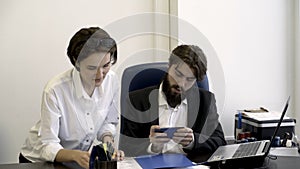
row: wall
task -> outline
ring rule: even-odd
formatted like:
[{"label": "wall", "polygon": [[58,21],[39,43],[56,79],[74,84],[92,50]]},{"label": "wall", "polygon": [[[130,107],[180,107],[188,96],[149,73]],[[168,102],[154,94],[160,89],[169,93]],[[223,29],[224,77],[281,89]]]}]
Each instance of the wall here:
[{"label": "wall", "polygon": [[[295,117],[296,115],[293,110],[294,100],[293,67],[294,51],[292,39],[293,35],[293,1],[279,0],[230,0],[224,1],[212,0],[208,1],[202,0],[178,0],[178,17],[183,20],[191,24],[206,37],[215,51],[218,59],[208,54],[208,59],[210,76],[216,97],[219,111],[226,136],[233,136],[233,117],[237,110],[247,108],[257,108],[262,106],[268,109],[281,112],[288,96],[291,95],[293,100],[288,110],[287,115]],[[179,38],[186,37],[184,24],[179,24]]]},{"label": "wall", "polygon": [[[1,95],[0,142],[0,163],[10,163],[17,162],[18,153],[23,142],[28,133],[28,131],[39,118],[40,114],[40,101],[43,88],[47,81],[53,76],[72,67],[66,56],[66,50],[68,42],[72,35],[82,27],[91,26],[110,27],[108,31],[113,36],[116,34],[113,29],[112,25],[120,20],[126,21],[126,17],[139,13],[148,12],[152,12],[153,8],[153,0],[126,0],[126,2],[115,0],[95,0],[89,1],[79,0],[75,1],[71,0],[46,0],[42,1],[38,0],[29,0],[25,1],[13,0],[2,0],[0,3],[0,38],[0,54],[2,59],[0,68],[1,84],[0,91]],[[152,48],[154,39],[150,36],[141,36],[124,37],[119,43],[119,63],[126,64],[126,58],[134,53],[138,50]],[[138,24],[145,25],[153,23],[153,20],[139,20]],[[131,64],[139,62],[143,62],[145,58],[141,59],[132,60]],[[114,69],[122,70],[117,63]],[[121,32],[122,26],[117,29]],[[150,57],[145,60],[153,60]]]}]

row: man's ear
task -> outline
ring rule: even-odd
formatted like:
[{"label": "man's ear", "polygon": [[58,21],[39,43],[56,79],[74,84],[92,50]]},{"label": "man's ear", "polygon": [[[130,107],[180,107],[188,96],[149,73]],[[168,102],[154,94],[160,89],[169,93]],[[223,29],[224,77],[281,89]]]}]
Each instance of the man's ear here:
[{"label": "man's ear", "polygon": [[76,70],[80,72],[80,69],[79,64],[80,63],[76,62],[75,65]]}]

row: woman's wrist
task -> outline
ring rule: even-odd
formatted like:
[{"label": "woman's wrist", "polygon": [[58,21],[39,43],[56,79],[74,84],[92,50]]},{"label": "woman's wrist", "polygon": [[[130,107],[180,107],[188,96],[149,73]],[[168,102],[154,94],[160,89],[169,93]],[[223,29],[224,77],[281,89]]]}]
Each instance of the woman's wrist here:
[{"label": "woman's wrist", "polygon": [[104,143],[110,142],[113,143],[114,142],[114,138],[112,134],[109,132],[105,133],[101,136],[101,141]]}]

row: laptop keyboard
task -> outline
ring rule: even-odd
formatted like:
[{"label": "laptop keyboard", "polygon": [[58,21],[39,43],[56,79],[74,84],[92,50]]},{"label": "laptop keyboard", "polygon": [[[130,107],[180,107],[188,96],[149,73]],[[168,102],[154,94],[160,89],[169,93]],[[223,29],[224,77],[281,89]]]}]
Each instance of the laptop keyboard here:
[{"label": "laptop keyboard", "polygon": [[251,142],[253,143],[240,144],[238,148],[234,154],[233,157],[235,157],[235,158],[248,156],[255,155],[261,143],[262,142]]}]

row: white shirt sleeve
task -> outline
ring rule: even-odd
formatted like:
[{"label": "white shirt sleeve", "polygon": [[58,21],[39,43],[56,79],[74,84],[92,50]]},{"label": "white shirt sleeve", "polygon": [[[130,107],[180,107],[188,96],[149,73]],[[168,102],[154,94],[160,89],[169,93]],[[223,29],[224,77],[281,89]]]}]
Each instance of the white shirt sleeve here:
[{"label": "white shirt sleeve", "polygon": [[59,113],[60,111],[56,102],[53,91],[48,91],[50,92],[44,92],[43,97],[42,103],[41,118],[41,126],[39,134],[38,132],[39,139],[40,139],[42,143],[41,150],[41,158],[47,161],[54,161],[55,158],[58,151],[63,148],[60,144],[60,140],[58,136],[60,125],[60,120],[61,114]]}]

